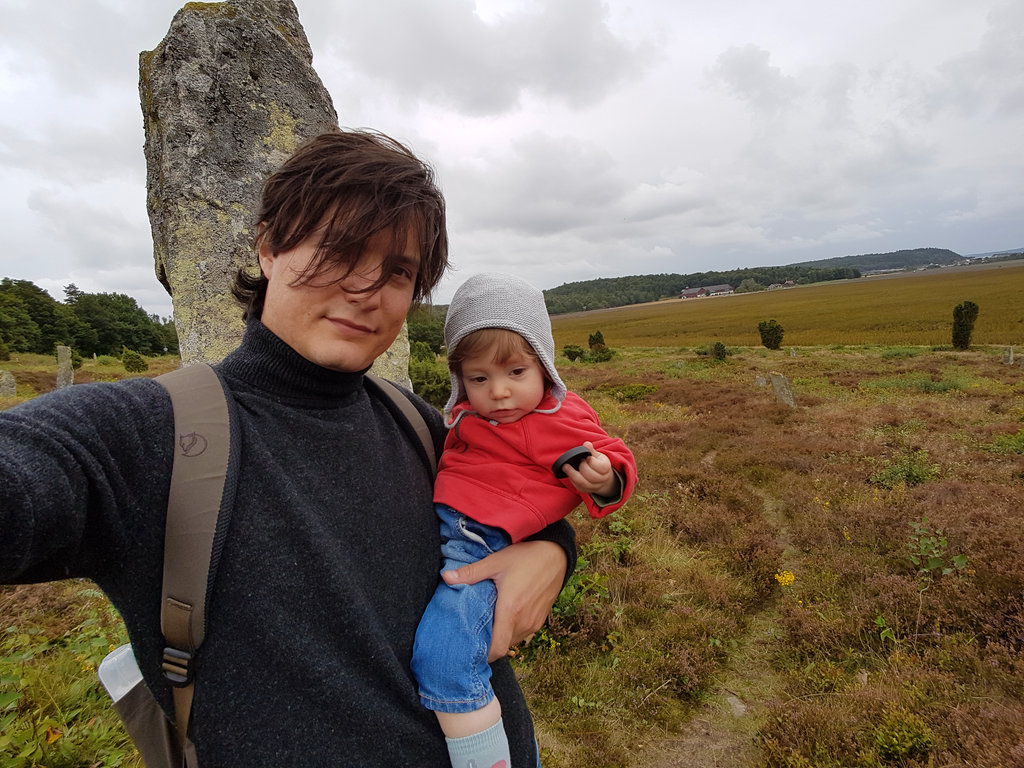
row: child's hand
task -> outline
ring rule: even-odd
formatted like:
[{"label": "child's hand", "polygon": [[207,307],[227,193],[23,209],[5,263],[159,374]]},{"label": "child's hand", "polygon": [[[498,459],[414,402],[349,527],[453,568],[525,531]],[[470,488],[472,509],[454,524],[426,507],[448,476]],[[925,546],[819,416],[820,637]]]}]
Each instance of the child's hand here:
[{"label": "child's hand", "polygon": [[611,461],[606,455],[595,450],[592,443],[588,441],[583,444],[590,452],[590,456],[584,458],[577,470],[568,464],[564,465],[563,470],[576,489],[584,494],[608,497],[615,495],[618,485],[618,481],[612,469]]}]

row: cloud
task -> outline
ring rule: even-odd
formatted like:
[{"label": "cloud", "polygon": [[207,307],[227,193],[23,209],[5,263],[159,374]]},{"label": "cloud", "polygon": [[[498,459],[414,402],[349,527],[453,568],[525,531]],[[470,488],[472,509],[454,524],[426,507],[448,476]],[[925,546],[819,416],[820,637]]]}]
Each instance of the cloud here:
[{"label": "cloud", "polygon": [[756,113],[777,114],[792,104],[803,91],[794,78],[783,74],[781,69],[770,64],[771,54],[767,51],[751,43],[740,47],[731,47],[719,56],[714,66],[707,73],[712,80],[720,82],[738,97],[748,103]]},{"label": "cloud", "polygon": [[119,188],[118,184],[104,184],[90,188],[91,198],[59,189],[43,187],[32,190],[27,196],[28,209],[40,219],[40,229],[48,234],[46,241],[38,244],[39,249],[60,250],[68,254],[73,269],[116,270],[152,258],[152,247],[149,232],[140,226],[141,222],[125,214],[134,209],[123,202],[132,199],[131,189]]},{"label": "cloud", "polygon": [[469,0],[378,0],[373,3],[348,5],[339,15],[336,40],[331,55],[344,60],[349,67],[407,97],[448,106],[469,115],[497,115],[517,108],[524,93],[529,92],[578,108],[598,102],[614,88],[643,70],[648,47],[622,39],[609,28],[607,6],[593,0],[546,0],[537,7],[512,11],[491,21],[483,21]]},{"label": "cloud", "polygon": [[455,166],[447,172],[449,205],[457,223],[472,229],[511,231],[534,236],[563,232],[586,226],[596,217],[603,217],[622,199],[628,188],[626,180],[607,151],[592,144],[568,137],[555,137],[538,133],[510,142],[505,153],[487,153],[475,162]]}]

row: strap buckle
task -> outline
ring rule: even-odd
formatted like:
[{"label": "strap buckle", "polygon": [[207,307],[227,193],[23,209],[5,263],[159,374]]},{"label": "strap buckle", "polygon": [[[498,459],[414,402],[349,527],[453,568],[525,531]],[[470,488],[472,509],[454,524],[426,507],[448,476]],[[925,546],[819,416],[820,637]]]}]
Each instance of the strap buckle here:
[{"label": "strap buckle", "polygon": [[193,677],[193,671],[190,665],[192,654],[172,647],[164,647],[162,668],[166,679],[174,686],[181,687],[191,684]]}]

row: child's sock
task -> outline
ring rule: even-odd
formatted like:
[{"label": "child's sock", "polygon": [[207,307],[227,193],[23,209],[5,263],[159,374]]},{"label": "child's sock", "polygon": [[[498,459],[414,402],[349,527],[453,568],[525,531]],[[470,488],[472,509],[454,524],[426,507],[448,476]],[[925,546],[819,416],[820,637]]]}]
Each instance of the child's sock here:
[{"label": "child's sock", "polygon": [[502,721],[500,718],[497,723],[486,730],[462,738],[445,738],[453,768],[509,768],[510,760],[510,750]]}]

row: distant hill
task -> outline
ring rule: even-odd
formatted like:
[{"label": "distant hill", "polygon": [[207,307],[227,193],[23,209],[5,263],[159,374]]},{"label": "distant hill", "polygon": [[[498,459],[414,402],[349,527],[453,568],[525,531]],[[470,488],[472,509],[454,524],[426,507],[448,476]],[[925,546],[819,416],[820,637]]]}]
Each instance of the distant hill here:
[{"label": "distant hill", "polygon": [[1024,247],[1007,249],[998,251],[968,254],[963,258],[970,259],[989,259],[1001,257],[1010,257],[1015,256],[1019,257],[1024,255]]},{"label": "distant hill", "polygon": [[855,255],[796,263],[788,266],[818,268],[851,267],[864,272],[880,270],[905,269],[934,265],[945,266],[963,261],[965,257],[949,249],[931,248],[919,248],[883,253]]}]

